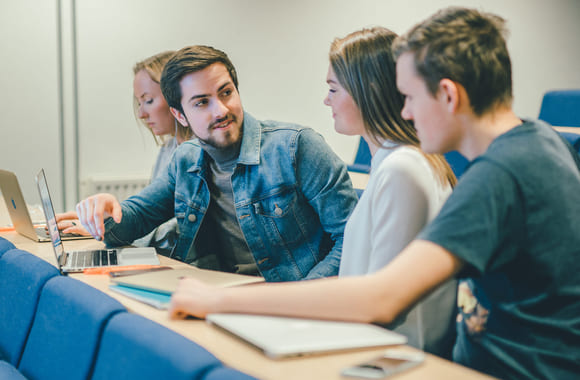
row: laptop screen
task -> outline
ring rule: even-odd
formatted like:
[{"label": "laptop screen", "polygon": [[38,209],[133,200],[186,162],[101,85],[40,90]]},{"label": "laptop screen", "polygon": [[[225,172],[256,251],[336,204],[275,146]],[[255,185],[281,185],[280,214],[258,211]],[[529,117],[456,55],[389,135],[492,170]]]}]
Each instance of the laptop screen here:
[{"label": "laptop screen", "polygon": [[42,168],[37,175],[36,180],[43,209],[46,217],[47,227],[54,249],[59,268],[63,266],[66,261],[66,257],[63,245],[62,244],[60,234],[56,220],[55,214],[48,187],[45,174]]}]

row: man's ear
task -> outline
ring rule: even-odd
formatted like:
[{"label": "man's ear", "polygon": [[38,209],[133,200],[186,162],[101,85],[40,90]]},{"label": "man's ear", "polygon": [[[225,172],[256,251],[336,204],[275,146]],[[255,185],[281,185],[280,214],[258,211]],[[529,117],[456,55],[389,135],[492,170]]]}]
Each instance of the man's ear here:
[{"label": "man's ear", "polygon": [[171,113],[178,122],[184,127],[189,127],[189,125],[187,121],[187,118],[178,110],[176,108],[170,107],[170,111]]},{"label": "man's ear", "polygon": [[461,89],[459,84],[449,79],[445,78],[440,80],[439,85],[439,99],[446,104],[449,112],[455,113],[461,104]]}]

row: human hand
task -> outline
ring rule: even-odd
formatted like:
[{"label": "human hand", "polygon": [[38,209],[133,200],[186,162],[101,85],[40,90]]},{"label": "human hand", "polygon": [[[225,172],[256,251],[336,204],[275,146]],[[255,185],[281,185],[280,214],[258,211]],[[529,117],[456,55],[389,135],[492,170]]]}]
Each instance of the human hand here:
[{"label": "human hand", "polygon": [[77,204],[76,211],[80,221],[89,233],[97,240],[102,240],[104,236],[104,219],[112,216],[116,223],[120,223],[122,216],[122,211],[121,206],[117,199],[112,194],[100,193],[85,199]]},{"label": "human hand", "polygon": [[181,279],[176,290],[172,295],[169,310],[170,318],[181,319],[190,315],[199,318],[204,318],[211,312],[216,312],[215,305],[218,298],[218,292],[222,289],[209,286],[198,280],[186,277]]},{"label": "human hand", "polygon": [[79,220],[76,211],[70,211],[63,213],[59,213],[55,215],[58,227],[61,232],[66,233],[81,235],[89,236],[90,234],[82,225]]}]

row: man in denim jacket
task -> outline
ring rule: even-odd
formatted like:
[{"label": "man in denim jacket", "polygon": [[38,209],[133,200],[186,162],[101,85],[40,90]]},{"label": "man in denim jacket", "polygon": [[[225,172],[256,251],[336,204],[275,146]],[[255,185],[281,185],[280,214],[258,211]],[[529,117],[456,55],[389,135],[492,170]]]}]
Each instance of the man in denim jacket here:
[{"label": "man in denim jacket", "polygon": [[268,281],[291,281],[337,275],[339,266],[344,226],[357,200],[344,164],[316,132],[311,129],[288,123],[258,121],[243,111],[238,91],[237,73],[226,53],[207,46],[193,46],[182,49],[166,64],[161,80],[162,91],[177,122],[192,129],[197,139],[183,143],[177,149],[165,175],[155,180],[139,194],[119,203],[111,194],[98,194],[79,203],[77,209],[78,217],[90,233],[110,246],[125,245],[142,236],[173,216],[177,218],[180,234],[170,256],[199,267],[262,276]]}]

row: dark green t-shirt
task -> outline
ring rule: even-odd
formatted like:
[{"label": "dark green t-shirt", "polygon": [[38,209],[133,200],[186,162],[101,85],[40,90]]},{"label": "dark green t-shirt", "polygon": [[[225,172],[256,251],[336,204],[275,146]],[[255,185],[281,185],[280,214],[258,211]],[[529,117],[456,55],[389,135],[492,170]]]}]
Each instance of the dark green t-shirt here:
[{"label": "dark green t-shirt", "polygon": [[421,232],[418,238],[430,241],[447,249],[466,263],[459,289],[458,337],[454,351],[454,361],[501,378],[539,378],[562,379],[572,378],[580,372],[580,173],[574,151],[548,126],[541,122],[526,121],[521,125],[496,138],[485,153],[472,162],[435,220]]}]

